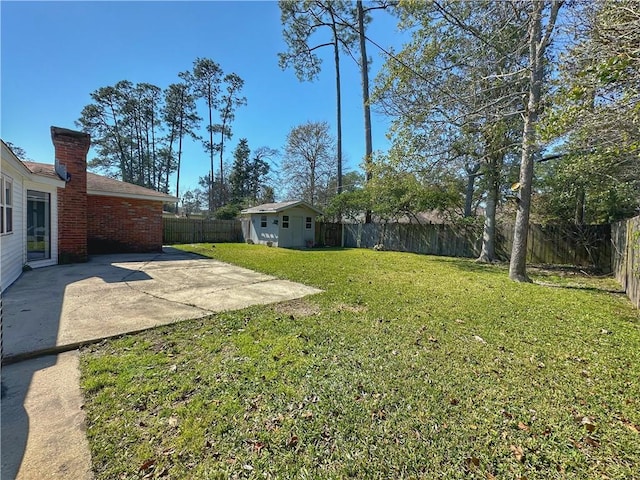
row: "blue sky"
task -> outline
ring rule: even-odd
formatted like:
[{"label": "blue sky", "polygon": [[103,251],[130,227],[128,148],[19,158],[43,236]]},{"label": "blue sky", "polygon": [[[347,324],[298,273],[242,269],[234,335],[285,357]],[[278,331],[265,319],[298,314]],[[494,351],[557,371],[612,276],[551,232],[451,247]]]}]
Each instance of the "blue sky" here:
[{"label": "blue sky", "polygon": [[[233,127],[233,137],[224,155],[229,159],[239,139],[246,137],[252,150],[261,146],[282,149],[288,132],[292,127],[308,121],[328,121],[335,133],[335,80],[331,52],[327,47],[321,55],[324,60],[320,78],[313,82],[299,82],[292,71],[279,69],[277,53],[285,50],[278,4],[274,1],[149,2],[20,2],[2,1],[0,5],[1,23],[1,137],[23,148],[31,159],[45,163],[53,163],[54,158],[49,129],[51,125],[73,129],[83,107],[90,103],[90,93],[100,87],[111,85],[124,79],[134,82],[148,82],[163,88],[178,80],[177,73],[191,68],[196,57],[208,57],[220,64],[225,73],[235,72],[245,80],[244,92],[249,104],[238,110]],[[346,171],[358,169],[364,152],[363,119],[359,70],[353,60],[344,55],[342,63],[343,111],[343,147]],[[198,177],[207,174],[208,158],[200,143],[186,148],[181,178],[181,193],[196,186]],[[395,28],[396,20],[387,13],[377,11],[368,32],[369,36],[384,47],[400,46],[402,37]],[[374,150],[388,148],[385,137],[388,121],[374,112],[373,124]],[[368,44],[373,79],[384,59],[374,46]]]}]

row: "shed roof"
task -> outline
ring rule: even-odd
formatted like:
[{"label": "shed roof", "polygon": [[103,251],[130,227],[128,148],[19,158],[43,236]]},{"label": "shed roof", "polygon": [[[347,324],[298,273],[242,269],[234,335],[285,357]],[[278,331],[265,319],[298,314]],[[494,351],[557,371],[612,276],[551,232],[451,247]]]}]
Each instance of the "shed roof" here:
[{"label": "shed roof", "polygon": [[291,201],[272,203],[268,203],[252,207],[242,210],[241,214],[279,213],[288,209],[303,206],[315,212],[321,216],[323,212],[314,206],[303,200],[298,200],[296,201]]},{"label": "shed roof", "polygon": [[[175,203],[179,199],[170,195],[140,186],[106,177],[89,172],[87,172],[87,194],[92,195],[113,196],[117,197],[141,199],[145,200],[160,201],[167,203]],[[21,162],[33,173],[42,176],[59,179],[58,175],[53,164],[46,164],[27,161]]]}]

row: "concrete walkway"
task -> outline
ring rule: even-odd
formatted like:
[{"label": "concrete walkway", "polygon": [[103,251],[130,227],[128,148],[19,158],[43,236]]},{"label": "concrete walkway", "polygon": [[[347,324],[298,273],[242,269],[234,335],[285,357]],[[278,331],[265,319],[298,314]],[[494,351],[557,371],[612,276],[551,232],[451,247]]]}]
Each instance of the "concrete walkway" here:
[{"label": "concrete walkway", "polygon": [[89,453],[84,428],[84,417],[81,410],[82,398],[79,386],[78,355],[74,350],[80,345],[110,337],[189,319],[201,318],[217,312],[294,299],[321,292],[319,290],[166,247],[164,254],[105,255],[92,257],[89,263],[49,267],[27,272],[3,294],[4,359],[10,364],[2,368],[2,479],[29,478],[92,479]]}]

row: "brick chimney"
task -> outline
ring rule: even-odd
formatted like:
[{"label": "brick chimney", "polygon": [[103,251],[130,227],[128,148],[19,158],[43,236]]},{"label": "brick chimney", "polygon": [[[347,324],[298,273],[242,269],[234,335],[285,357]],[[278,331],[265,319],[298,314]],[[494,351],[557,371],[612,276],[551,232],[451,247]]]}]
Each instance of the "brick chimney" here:
[{"label": "brick chimney", "polygon": [[87,237],[87,186],[86,177],[87,163],[86,158],[90,145],[90,134],[57,127],[51,127],[51,133],[55,151],[55,170],[66,182],[65,188],[58,188],[58,263],[69,263],[84,262],[88,260]]}]

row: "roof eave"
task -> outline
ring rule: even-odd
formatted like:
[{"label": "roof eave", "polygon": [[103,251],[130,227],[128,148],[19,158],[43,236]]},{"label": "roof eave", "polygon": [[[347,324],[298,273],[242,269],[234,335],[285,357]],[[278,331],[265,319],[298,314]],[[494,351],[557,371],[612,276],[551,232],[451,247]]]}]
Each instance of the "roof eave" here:
[{"label": "roof eave", "polygon": [[241,213],[247,215],[254,214],[258,214],[279,213],[285,211],[289,209],[294,208],[301,206],[308,208],[314,212],[319,215],[323,215],[322,211],[304,201],[300,201],[293,203],[276,208],[265,209],[259,210],[254,210],[255,206],[249,209],[242,210]]},{"label": "roof eave", "polygon": [[173,197],[168,195],[164,197],[157,196],[131,193],[127,193],[107,191],[91,189],[87,189],[87,194],[97,196],[107,196],[112,197],[145,200],[160,202],[169,204],[178,202],[180,200],[176,197]]}]

